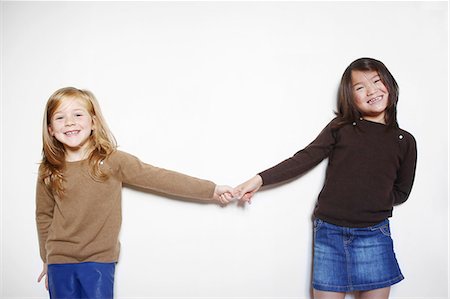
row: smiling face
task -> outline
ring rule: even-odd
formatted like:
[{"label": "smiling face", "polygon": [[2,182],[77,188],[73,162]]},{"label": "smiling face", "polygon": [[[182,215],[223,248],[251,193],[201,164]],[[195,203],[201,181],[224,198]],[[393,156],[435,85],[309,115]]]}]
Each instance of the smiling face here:
[{"label": "smiling face", "polygon": [[353,99],[356,106],[363,118],[374,122],[385,123],[385,111],[388,105],[389,92],[376,71],[365,71],[353,70],[351,73],[351,78]]},{"label": "smiling face", "polygon": [[73,98],[68,98],[63,100],[55,112],[51,115],[48,130],[51,136],[52,136],[62,143],[66,152],[66,161],[74,161],[81,160],[87,157],[91,146],[90,141],[91,132],[94,128],[94,122],[93,118],[87,109],[85,104],[81,99]]}]

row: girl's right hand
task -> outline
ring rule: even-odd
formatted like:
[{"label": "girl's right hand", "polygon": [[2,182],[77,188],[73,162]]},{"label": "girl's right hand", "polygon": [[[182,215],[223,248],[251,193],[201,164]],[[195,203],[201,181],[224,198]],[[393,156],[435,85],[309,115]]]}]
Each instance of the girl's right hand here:
[{"label": "girl's right hand", "polygon": [[41,274],[40,274],[38,278],[38,282],[39,284],[45,275],[45,286],[47,291],[48,289],[48,277],[47,273],[48,269],[47,263],[44,263],[43,265],[43,269]]},{"label": "girl's right hand", "polygon": [[256,192],[260,189],[263,183],[261,176],[257,175],[255,176],[249,180],[241,184],[234,189],[234,197],[239,199],[241,203],[245,204],[246,202],[251,203],[251,199]]}]

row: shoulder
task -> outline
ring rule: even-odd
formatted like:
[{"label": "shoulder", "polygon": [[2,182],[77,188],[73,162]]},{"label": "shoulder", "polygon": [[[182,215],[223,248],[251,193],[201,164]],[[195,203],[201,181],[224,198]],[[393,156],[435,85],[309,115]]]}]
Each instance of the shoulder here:
[{"label": "shoulder", "polygon": [[38,174],[41,175],[45,172],[45,167],[43,162],[40,162],[38,168]]},{"label": "shoulder", "polygon": [[340,117],[335,117],[325,126],[330,128],[332,129],[336,129],[340,127],[341,126],[341,122],[342,122]]},{"label": "shoulder", "polygon": [[398,131],[406,137],[412,140],[415,140],[415,137],[409,132],[401,128],[398,128]]},{"label": "shoulder", "polygon": [[131,154],[124,151],[118,150],[116,149],[111,153],[107,159],[112,162],[119,162],[133,160],[139,160],[137,157]]},{"label": "shoulder", "polygon": [[348,131],[348,129],[352,129],[356,123],[355,122],[351,123],[347,121],[341,117],[337,116],[338,117],[333,118],[327,125],[324,130],[327,130],[332,133],[334,137],[338,136],[337,134],[342,131]]},{"label": "shoulder", "polygon": [[125,165],[131,161],[135,161],[139,159],[138,158],[126,152],[119,150],[116,149],[103,161],[105,165],[111,169],[111,170],[116,171],[122,167],[122,165]]},{"label": "shoulder", "polygon": [[410,143],[416,145],[416,140],[414,136],[409,132],[403,129],[400,128],[397,130],[399,139]]},{"label": "shoulder", "polygon": [[343,117],[337,116],[331,120],[328,124],[325,129],[327,129],[332,132],[333,136],[337,136],[338,132],[343,131],[348,131],[350,128],[353,132],[353,129],[357,123],[356,121],[349,122],[349,121],[344,119]]},{"label": "shoulder", "polygon": [[354,124],[354,120],[350,121],[340,116],[337,116],[333,118],[328,125],[331,129],[336,130],[337,130],[343,127],[347,127]]},{"label": "shoulder", "polygon": [[323,129],[324,130],[328,130],[332,131],[336,130],[341,126],[341,122],[340,118],[336,117],[327,123]]},{"label": "shoulder", "polygon": [[339,123],[340,120],[338,118],[334,118],[325,125],[325,126],[317,136],[315,140],[313,142],[316,144],[324,144],[328,145],[333,143],[337,141],[338,135],[338,131],[342,129],[342,127]]},{"label": "shoulder", "polygon": [[413,157],[417,156],[417,145],[415,137],[409,132],[400,128],[396,130],[397,137],[401,148],[404,155]]},{"label": "shoulder", "polygon": [[40,162],[39,164],[38,171],[38,179],[39,181],[43,181],[46,178],[50,176],[50,172],[48,166],[46,166],[44,162]]}]

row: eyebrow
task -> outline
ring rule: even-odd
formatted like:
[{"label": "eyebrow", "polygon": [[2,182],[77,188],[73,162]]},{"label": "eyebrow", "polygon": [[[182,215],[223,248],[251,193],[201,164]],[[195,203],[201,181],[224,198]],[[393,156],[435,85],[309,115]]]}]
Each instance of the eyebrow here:
[{"label": "eyebrow", "polygon": [[[378,73],[375,75],[369,79],[365,76],[367,78],[365,79],[372,80],[377,77],[380,77],[381,80],[381,78],[379,74]],[[359,84],[363,84],[360,82],[358,82],[352,85],[352,87],[354,87]]]},{"label": "eyebrow", "polygon": [[[77,108],[73,110],[70,111],[73,112],[89,112],[86,109],[82,108]],[[60,110],[58,110],[54,112],[53,115],[60,114],[64,114],[64,112]]]}]

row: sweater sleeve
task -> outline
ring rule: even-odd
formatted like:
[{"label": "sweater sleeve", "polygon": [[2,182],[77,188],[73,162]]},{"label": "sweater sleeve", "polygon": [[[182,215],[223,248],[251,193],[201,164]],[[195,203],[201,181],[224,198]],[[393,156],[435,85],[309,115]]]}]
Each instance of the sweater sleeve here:
[{"label": "sweater sleeve", "polygon": [[50,227],[53,219],[53,215],[55,204],[53,195],[49,192],[41,178],[39,174],[36,189],[36,210],[35,212],[37,228],[39,244],[41,260],[45,263],[47,262],[47,257],[46,244],[49,232]]},{"label": "sweater sleeve", "polygon": [[177,172],[156,167],[142,162],[134,156],[121,151],[116,151],[114,154],[117,161],[116,172],[122,182],[129,185],[170,195],[186,198],[208,200],[212,200],[216,186],[213,182],[193,177]]},{"label": "sweater sleeve", "polygon": [[407,200],[412,189],[413,184],[415,176],[416,165],[417,159],[417,149],[416,142],[413,136],[405,131],[404,136],[405,141],[403,158],[400,165],[399,169],[397,173],[397,177],[394,183],[392,195],[393,197],[393,204],[396,205],[403,203]]},{"label": "sweater sleeve", "polygon": [[311,169],[318,164],[324,159],[328,157],[334,146],[336,141],[335,132],[332,128],[333,121],[328,124],[316,138],[315,140],[302,150],[298,151],[296,154],[280,163],[258,174],[262,177],[263,185],[268,185],[282,182],[291,179],[300,175]]}]

